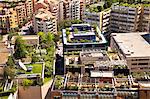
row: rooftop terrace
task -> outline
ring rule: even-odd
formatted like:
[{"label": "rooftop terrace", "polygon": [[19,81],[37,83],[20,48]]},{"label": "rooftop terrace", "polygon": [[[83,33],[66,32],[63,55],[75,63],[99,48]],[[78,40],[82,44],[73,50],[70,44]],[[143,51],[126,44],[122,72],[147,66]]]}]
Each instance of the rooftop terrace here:
[{"label": "rooftop terrace", "polygon": [[92,27],[91,25],[87,24],[73,24],[70,28],[64,29],[63,30],[63,38],[64,44],[69,45],[73,45],[88,44],[94,44],[92,43],[96,44],[107,43],[106,39],[104,37],[101,33],[98,27]]}]

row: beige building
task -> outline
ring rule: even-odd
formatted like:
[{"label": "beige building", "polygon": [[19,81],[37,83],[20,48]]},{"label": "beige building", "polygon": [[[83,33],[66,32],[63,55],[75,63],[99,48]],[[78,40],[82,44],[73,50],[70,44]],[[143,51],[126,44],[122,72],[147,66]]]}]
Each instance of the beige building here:
[{"label": "beige building", "polygon": [[117,5],[113,5],[111,9],[112,10],[111,13],[111,24],[110,28],[111,32],[133,32],[138,31],[139,27],[138,29],[140,22],[140,18],[141,10],[142,8],[138,5],[132,6],[131,7],[129,3],[129,6],[126,6],[122,4],[123,5],[119,4]]},{"label": "beige building", "polygon": [[[18,28],[18,26],[21,26],[27,22],[27,21],[31,19],[33,14],[34,14],[33,11],[33,1],[35,0],[28,0],[20,1],[12,0],[12,1],[8,1],[0,3],[3,5],[0,8],[0,20],[2,24],[0,24],[2,28],[1,29],[0,33],[6,33],[10,31],[16,29],[14,28]],[[13,2],[13,5],[12,3]]]},{"label": "beige building", "polygon": [[148,40],[149,34],[147,33],[142,33],[138,32],[140,33],[116,33],[112,34],[111,39],[111,46],[112,50],[117,51],[119,54],[120,58],[121,58],[125,60],[126,60],[128,68],[132,71],[130,72],[149,72],[150,70],[150,42]]},{"label": "beige building", "polygon": [[63,20],[63,2],[60,0],[39,0],[39,1],[35,3],[35,11],[37,15],[39,9],[41,9],[41,8],[49,11],[50,13],[51,11],[51,15],[56,18],[56,21],[59,22],[62,20]]},{"label": "beige building", "polygon": [[1,13],[0,18],[0,24],[1,22],[0,27],[1,29],[0,34],[3,33],[3,34],[8,32],[9,31],[13,30],[18,27],[17,19],[17,15],[16,11],[12,8],[7,8],[9,9],[6,8],[2,9],[4,8],[0,8],[0,15]]},{"label": "beige building", "polygon": [[84,9],[84,14],[83,21],[87,23],[94,24],[98,26],[99,26],[100,31],[106,35],[111,34],[109,33],[110,21],[110,17],[111,9],[110,8],[102,10],[103,11],[95,11],[90,9],[98,8],[98,6],[101,6],[101,8],[104,4],[104,2],[98,2],[100,3],[90,5],[88,9],[87,7],[85,11]]},{"label": "beige building", "polygon": [[44,9],[39,9],[38,13],[39,14],[35,15],[33,23],[34,25],[34,30],[37,34],[37,32],[42,32],[46,33],[50,32],[56,34],[57,34],[57,23],[56,19],[52,14],[52,13]]},{"label": "beige building", "polygon": [[33,13],[34,15],[33,10],[33,0],[27,0],[24,2],[18,2],[17,6],[15,7],[17,14],[18,24],[21,25],[28,21],[30,18],[31,20]]},{"label": "beige building", "polygon": [[150,14],[150,5],[148,4],[114,4],[111,8],[112,11],[111,12],[110,31],[115,33],[116,32],[134,32],[139,31],[144,32],[148,32],[148,22],[147,18]]},{"label": "beige building", "polygon": [[142,20],[141,25],[142,23],[141,27],[142,25],[141,29],[144,33],[145,32],[149,31],[149,27],[150,15],[150,4],[149,6],[145,6],[143,5],[142,7],[143,11],[142,9],[143,12],[141,20]]}]

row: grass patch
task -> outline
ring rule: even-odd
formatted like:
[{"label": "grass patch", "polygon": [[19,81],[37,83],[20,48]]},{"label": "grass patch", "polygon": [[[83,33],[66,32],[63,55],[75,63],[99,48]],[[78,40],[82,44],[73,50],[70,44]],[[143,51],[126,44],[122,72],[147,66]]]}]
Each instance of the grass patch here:
[{"label": "grass patch", "polygon": [[41,73],[42,71],[42,64],[29,64],[25,66],[29,67],[27,66],[33,66],[32,71],[30,72],[25,72],[29,74],[32,73]]},{"label": "grass patch", "polygon": [[8,99],[8,96],[3,96],[1,97],[0,98],[1,99]]},{"label": "grass patch", "polygon": [[42,71],[42,64],[29,64],[25,65],[26,67],[31,66],[32,66],[32,71],[28,72],[23,70],[24,69],[17,69],[17,72],[20,73],[25,74],[29,74],[40,73],[41,75]]}]

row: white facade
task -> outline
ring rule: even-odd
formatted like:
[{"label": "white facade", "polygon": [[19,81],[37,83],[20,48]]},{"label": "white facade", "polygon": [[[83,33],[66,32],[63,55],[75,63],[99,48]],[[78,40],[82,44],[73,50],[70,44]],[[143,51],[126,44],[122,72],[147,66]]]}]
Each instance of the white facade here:
[{"label": "white facade", "polygon": [[44,12],[39,12],[34,18],[34,30],[37,34],[37,32],[42,32],[46,33],[50,32],[56,34],[57,32],[57,23],[56,18],[52,16],[50,12],[46,11]]},{"label": "white facade", "polygon": [[73,1],[69,1],[69,9],[70,11],[69,10],[70,15],[70,19],[80,19],[80,0],[71,0]]}]

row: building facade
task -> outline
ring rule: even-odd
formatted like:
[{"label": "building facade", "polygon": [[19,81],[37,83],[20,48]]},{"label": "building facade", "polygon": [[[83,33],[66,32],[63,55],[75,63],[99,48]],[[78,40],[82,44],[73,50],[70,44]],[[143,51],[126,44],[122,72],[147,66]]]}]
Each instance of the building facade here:
[{"label": "building facade", "polygon": [[[98,26],[99,26],[99,28],[102,33],[106,35],[110,34],[109,30],[110,22],[110,17],[111,9],[109,8],[102,10],[104,3],[102,2],[100,2],[96,4],[89,5],[89,8],[88,6],[84,12],[84,14],[83,21],[87,23],[94,24]],[[96,11],[92,9],[97,9]],[[98,9],[99,7],[102,9]]]},{"label": "building facade", "polygon": [[[24,1],[10,1],[0,2],[2,5],[0,9],[1,16],[0,17],[2,29],[1,27],[1,33],[7,33],[16,28],[18,28],[19,25],[20,27],[26,23],[27,23],[27,21],[31,19],[33,14],[33,0],[26,0]],[[8,24],[3,24],[6,23]]]},{"label": "building facade", "polygon": [[141,7],[137,5],[138,6],[133,7],[129,6],[118,5],[114,5],[113,7],[112,5],[111,11],[112,9],[111,14],[111,24],[110,28],[111,32],[133,32],[138,31],[138,26],[139,28],[140,21]]},{"label": "building facade", "polygon": [[116,32],[134,32],[139,31],[144,32],[148,32],[148,19],[147,19],[150,14],[150,6],[145,4],[114,4],[111,8],[112,11],[111,11],[110,30],[110,31],[115,33]]},{"label": "building facade", "polygon": [[6,7],[5,9],[1,8],[0,11],[0,15],[1,13],[0,18],[0,34],[4,34],[8,32],[9,31],[13,30],[18,27],[17,13],[16,12],[13,8],[7,9]]},{"label": "building facade", "polygon": [[150,47],[150,43],[146,41],[146,40],[143,36],[147,34],[143,33],[114,33],[113,35],[112,33],[111,40],[111,47],[113,50],[118,52],[121,59],[126,60],[128,68],[129,68],[131,72],[149,72],[150,70],[150,51],[149,53]]},{"label": "building facade", "polygon": [[43,9],[39,9],[39,11],[37,15],[35,15],[33,23],[34,25],[34,30],[36,33],[41,32],[47,33],[50,32],[56,34],[57,32],[57,23],[56,18],[50,13],[52,12],[46,11]]}]

